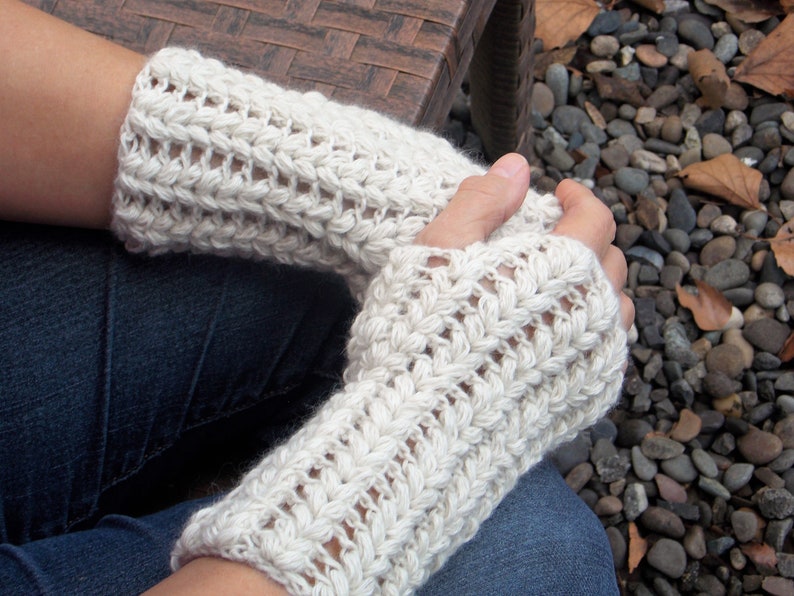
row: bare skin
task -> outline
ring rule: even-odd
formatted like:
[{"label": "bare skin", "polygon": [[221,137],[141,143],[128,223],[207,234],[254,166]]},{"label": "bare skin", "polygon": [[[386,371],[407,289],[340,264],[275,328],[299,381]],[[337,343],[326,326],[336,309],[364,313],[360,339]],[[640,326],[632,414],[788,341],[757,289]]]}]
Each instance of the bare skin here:
[{"label": "bare skin", "polygon": [[[110,201],[116,170],[118,132],[129,105],[132,85],[146,58],[92,35],[14,0],[0,0],[0,81],[0,161],[0,219],[91,228],[107,228],[110,220]],[[521,156],[512,153],[499,160],[485,176],[466,178],[447,209],[417,237],[417,243],[457,249],[486,238],[517,210],[529,186],[529,166]],[[611,213],[589,190],[571,181],[563,181],[556,191],[565,212],[554,232],[580,240],[595,252],[620,298],[623,323],[627,329],[633,319],[633,305],[621,291],[626,279],[626,263],[620,251],[611,245],[615,231]],[[286,594],[283,588],[255,569],[239,563],[211,558],[198,558],[150,590],[147,594]]]}]

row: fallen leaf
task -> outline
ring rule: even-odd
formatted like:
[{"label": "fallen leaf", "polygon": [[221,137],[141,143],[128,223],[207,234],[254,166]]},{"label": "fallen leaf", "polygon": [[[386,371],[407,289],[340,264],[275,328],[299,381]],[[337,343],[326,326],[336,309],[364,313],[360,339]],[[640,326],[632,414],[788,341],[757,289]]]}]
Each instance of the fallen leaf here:
[{"label": "fallen leaf", "polygon": [[559,63],[565,65],[570,64],[576,54],[577,48],[573,46],[565,48],[552,50],[547,52],[543,52],[538,54],[534,57],[533,68],[535,79],[544,80],[546,70],[548,66],[554,63]]},{"label": "fallen leaf", "polygon": [[791,50],[794,45],[794,15],[789,15],[755,48],[737,68],[734,75],[734,80],[752,85],[773,95],[783,95],[794,97],[794,54]]},{"label": "fallen leaf", "polygon": [[587,29],[601,9],[594,0],[537,0],[535,4],[536,25],[535,36],[543,41],[543,48],[547,50],[565,46],[568,42],[578,39]]},{"label": "fallen leaf", "polygon": [[648,544],[646,539],[642,538],[635,523],[630,521],[628,525],[629,545],[628,568],[629,573],[631,573],[637,568],[647,552],[648,548]]},{"label": "fallen leaf", "polygon": [[688,53],[688,67],[695,84],[700,91],[707,106],[713,109],[721,108],[724,103],[730,85],[730,81],[723,63],[708,49],[703,49]]},{"label": "fallen leaf", "polygon": [[706,0],[706,3],[720,8],[726,12],[732,14],[745,23],[756,23],[761,22],[783,12],[779,0]]},{"label": "fallen leaf", "polygon": [[680,305],[691,310],[698,328],[704,331],[715,331],[723,329],[728,322],[732,311],[732,305],[720,291],[703,281],[695,280],[697,295],[691,294],[679,284],[676,285],[676,291]]},{"label": "fallen leaf", "polygon": [[715,158],[702,162],[697,162],[689,165],[676,175],[683,179],[684,186],[712,194],[740,207],[765,210],[759,199],[760,186],[763,179],[761,172],[744,164],[739,158],[732,154],[722,154]]},{"label": "fallen leaf", "polygon": [[664,0],[631,0],[636,4],[654,12],[658,14],[662,14],[665,10],[665,4]]},{"label": "fallen leaf", "polygon": [[794,218],[782,225],[773,239],[769,240],[771,248],[778,265],[789,275],[794,275]]},{"label": "fallen leaf", "polygon": [[607,129],[607,123],[604,116],[602,115],[600,111],[595,105],[588,101],[584,101],[584,107],[586,112],[591,119],[595,126],[603,130]]},{"label": "fallen leaf", "polygon": [[612,99],[624,103],[628,103],[633,106],[640,107],[644,105],[645,100],[641,93],[637,82],[630,81],[623,79],[615,78],[598,73],[593,73],[591,76],[596,84],[599,97],[603,99]]},{"label": "fallen leaf", "polygon": [[757,543],[741,544],[741,550],[755,565],[759,572],[763,573],[776,571],[777,558],[775,550],[770,545]]},{"label": "fallen leaf", "polygon": [[792,332],[786,340],[778,355],[782,362],[787,362],[791,361],[794,357],[794,332]]}]

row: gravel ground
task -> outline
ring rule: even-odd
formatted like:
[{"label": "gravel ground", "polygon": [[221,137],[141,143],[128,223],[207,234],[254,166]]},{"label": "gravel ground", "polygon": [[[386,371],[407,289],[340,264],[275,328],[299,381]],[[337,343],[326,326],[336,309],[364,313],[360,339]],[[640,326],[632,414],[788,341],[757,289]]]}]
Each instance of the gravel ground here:
[{"label": "gravel ground", "polygon": [[[622,399],[611,415],[556,454],[555,461],[568,483],[600,517],[611,541],[620,589],[627,594],[794,594],[794,370],[777,356],[790,333],[794,311],[794,282],[778,265],[768,242],[794,214],[794,110],[790,103],[736,83],[729,100],[719,109],[704,108],[687,64],[687,52],[707,47],[730,73],[780,21],[776,17],[747,29],[726,16],[723,11],[698,0],[673,13],[657,16],[631,3],[619,2],[610,12],[602,12],[579,40],[571,66],[552,64],[539,73],[533,94],[536,163],[532,181],[539,189],[550,190],[564,177],[578,178],[611,208],[618,226],[616,242],[630,262],[628,290],[636,305],[636,325]],[[687,165],[716,157],[729,152],[763,173],[760,198],[765,210],[746,210],[683,187],[676,174]],[[720,331],[702,332],[677,299],[676,285],[692,286],[701,279],[721,291],[733,306],[729,323]],[[473,154],[481,150],[479,139],[470,128],[464,84],[445,128],[447,136]],[[593,79],[600,76],[634,82],[642,97],[629,103],[597,93]]]}]

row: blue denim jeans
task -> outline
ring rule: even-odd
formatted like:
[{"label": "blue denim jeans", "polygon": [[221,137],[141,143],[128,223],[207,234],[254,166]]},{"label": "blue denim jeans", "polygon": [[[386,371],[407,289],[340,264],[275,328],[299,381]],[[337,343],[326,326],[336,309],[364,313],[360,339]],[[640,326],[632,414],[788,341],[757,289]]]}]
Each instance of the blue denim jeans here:
[{"label": "blue denim jeans", "polygon": [[[129,255],[106,233],[0,223],[0,592],[6,594],[136,594],[168,575],[169,551],[187,517],[214,497],[196,497],[196,486],[220,487],[219,480],[238,474],[272,444],[286,436],[339,384],[347,329],[356,309],[340,280],[331,275],[273,265],[185,255],[152,258]],[[481,529],[422,590],[422,594],[615,594],[616,588],[610,550],[599,520],[567,487],[555,469],[544,463],[530,471]]]}]

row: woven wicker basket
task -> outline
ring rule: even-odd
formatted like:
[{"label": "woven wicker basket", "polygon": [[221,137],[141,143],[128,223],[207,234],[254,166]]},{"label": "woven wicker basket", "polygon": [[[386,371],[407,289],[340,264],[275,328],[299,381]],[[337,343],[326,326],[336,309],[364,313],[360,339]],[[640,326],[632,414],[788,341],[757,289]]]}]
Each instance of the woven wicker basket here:
[{"label": "woven wicker basket", "polygon": [[341,101],[367,106],[419,126],[437,129],[442,123],[471,62],[472,119],[483,140],[488,155],[494,158],[510,150],[529,151],[529,97],[532,73],[531,46],[534,25],[533,0],[43,0],[25,0],[30,4],[136,51],[149,53],[168,45],[192,47],[281,84],[295,88],[318,90]]}]

